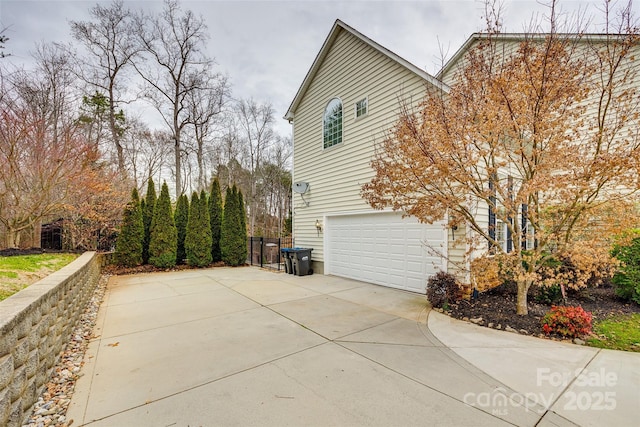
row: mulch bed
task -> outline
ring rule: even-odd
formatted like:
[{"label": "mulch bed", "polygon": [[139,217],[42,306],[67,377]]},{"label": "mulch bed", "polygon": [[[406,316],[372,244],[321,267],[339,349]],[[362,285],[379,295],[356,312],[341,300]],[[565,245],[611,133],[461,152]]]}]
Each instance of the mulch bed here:
[{"label": "mulch bed", "polygon": [[9,248],[0,250],[0,256],[4,257],[24,255],[32,255],[45,253],[45,250],[38,248]]},{"label": "mulch bed", "polygon": [[[552,306],[535,302],[534,289],[530,290],[528,300],[529,315],[521,316],[516,314],[516,288],[514,284],[506,284],[482,293],[474,300],[462,300],[455,304],[450,305],[449,315],[457,319],[470,321],[480,325],[502,330],[513,329],[521,333],[538,336],[544,335],[541,323],[542,318]],[[591,312],[594,320],[601,320],[612,316],[635,313],[640,313],[640,305],[625,301],[617,297],[613,286],[604,286],[597,288],[586,289],[579,292],[568,292],[566,305],[581,306],[586,312]]]},{"label": "mulch bed", "polygon": [[0,257],[20,256],[25,255],[36,255],[46,253],[75,253],[73,252],[81,253],[81,251],[60,250],[54,249],[30,248],[7,248],[0,250]]},{"label": "mulch bed", "polygon": [[[104,267],[103,273],[111,275],[125,275],[147,273],[177,271],[196,269],[200,269],[202,268],[185,264],[180,264],[170,268],[159,268],[149,264],[146,264],[134,267],[122,267],[111,264]],[[213,263],[206,268],[221,267],[226,266],[221,260],[220,262]]]}]

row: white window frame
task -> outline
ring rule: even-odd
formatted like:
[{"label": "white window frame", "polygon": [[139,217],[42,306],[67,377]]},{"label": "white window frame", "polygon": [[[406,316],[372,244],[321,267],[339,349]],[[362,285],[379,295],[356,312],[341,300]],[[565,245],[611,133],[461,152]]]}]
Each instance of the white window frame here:
[{"label": "white window frame", "polygon": [[[332,97],[325,105],[322,116],[322,144],[323,150],[331,149],[334,147],[342,145],[344,142],[344,104],[342,100],[338,97]],[[331,103],[337,100],[340,103],[341,109],[340,125],[339,138],[338,136],[339,141],[328,146],[326,144],[326,137],[325,133],[327,129],[325,125],[327,114],[328,109]]]},{"label": "white window frame", "polygon": [[[354,118],[357,120],[361,119],[367,116],[369,110],[368,97],[364,97],[354,103]],[[364,112],[364,113],[360,115],[358,115],[358,105],[364,102],[365,107]]]},{"label": "white window frame", "polygon": [[526,226],[525,242],[525,246],[526,250],[531,250],[535,248],[535,230],[533,226],[530,221],[527,221]]},{"label": "white window frame", "polygon": [[507,223],[496,217],[495,232],[495,239],[497,243],[502,249],[505,253],[507,250],[507,237],[508,233],[507,228]]}]

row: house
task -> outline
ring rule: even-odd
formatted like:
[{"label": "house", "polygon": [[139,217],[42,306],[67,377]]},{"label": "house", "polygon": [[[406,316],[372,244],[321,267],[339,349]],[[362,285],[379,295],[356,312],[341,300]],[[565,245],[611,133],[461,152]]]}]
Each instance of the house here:
[{"label": "house", "polygon": [[[465,63],[470,50],[488,35],[474,33],[437,75],[432,76],[338,20],[335,23],[284,117],[293,124],[294,155],[293,164],[294,199],[293,230],[296,246],[312,248],[312,267],[315,272],[340,276],[416,292],[424,292],[427,278],[439,271],[454,273],[464,284],[470,284],[469,259],[498,246],[503,252],[537,247],[535,231],[527,219],[527,204],[518,204],[517,215],[507,214],[493,195],[494,210],[486,201],[491,198],[472,200],[474,222],[483,229],[482,236],[461,224],[450,228],[453,218],[445,218],[433,224],[419,224],[416,219],[395,212],[374,210],[361,198],[361,187],[375,175],[370,163],[374,156],[376,141],[381,141],[396,122],[403,106],[416,107],[424,98],[428,88],[447,92]],[[545,40],[545,35],[500,34],[496,36],[496,58],[503,58],[516,51],[526,36]],[[593,35],[576,38],[587,54],[592,54],[617,36]],[[497,172],[495,180],[507,189],[502,196],[508,198],[515,189],[517,178],[508,168]],[[598,116],[598,90],[584,101],[584,117],[591,120]],[[632,120],[616,131],[632,139],[637,133],[636,122]],[[629,56],[618,72],[623,76],[630,67],[640,67],[633,54]],[[470,247],[469,240],[486,238],[483,245]],[[616,111],[612,120],[624,116],[624,111]],[[612,191],[618,192],[622,187],[612,184]],[[636,85],[635,80],[627,84]]]},{"label": "house", "polygon": [[361,186],[372,178],[374,172],[369,165],[375,150],[375,142],[381,140],[397,119],[402,103],[416,106],[423,98],[427,86],[447,90],[437,79],[337,19],[284,117],[292,123],[294,144],[293,169],[294,194],[293,203],[293,228],[296,246],[312,248],[312,267],[315,273],[335,275],[401,289],[424,293],[427,278],[439,271],[450,271],[456,263],[462,261],[466,249],[464,241],[446,227],[446,219],[430,225],[418,223],[416,219],[395,212],[374,210],[361,198]]}]

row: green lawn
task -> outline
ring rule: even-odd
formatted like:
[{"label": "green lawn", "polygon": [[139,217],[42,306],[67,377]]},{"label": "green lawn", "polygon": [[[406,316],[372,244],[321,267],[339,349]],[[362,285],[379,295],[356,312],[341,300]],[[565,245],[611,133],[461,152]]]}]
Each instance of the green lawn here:
[{"label": "green lawn", "polygon": [[5,299],[24,288],[68,264],[79,256],[77,254],[43,254],[5,257],[0,257],[0,301]]},{"label": "green lawn", "polygon": [[587,340],[587,344],[594,347],[628,351],[640,352],[640,314],[633,314],[631,315],[617,316],[594,323],[593,331],[596,336]]}]

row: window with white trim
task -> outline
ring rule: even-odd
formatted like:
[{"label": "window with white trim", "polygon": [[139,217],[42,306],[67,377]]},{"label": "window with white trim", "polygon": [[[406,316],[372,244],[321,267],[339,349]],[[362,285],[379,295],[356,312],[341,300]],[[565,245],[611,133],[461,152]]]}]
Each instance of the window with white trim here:
[{"label": "window with white trim", "polygon": [[499,219],[496,219],[495,229],[496,231],[495,235],[495,239],[499,247],[505,252],[507,252],[507,224],[503,221]]},{"label": "window with white trim", "polygon": [[341,100],[337,98],[333,98],[327,105],[324,112],[323,121],[323,148],[328,148],[342,143],[342,104]]},{"label": "window with white trim", "polygon": [[533,226],[534,225],[529,222],[527,222],[526,228],[525,249],[527,250],[531,250],[535,248],[535,230]]},{"label": "window with white trim", "polygon": [[355,117],[356,119],[366,115],[368,112],[368,97],[367,99],[366,97],[355,103]]}]

